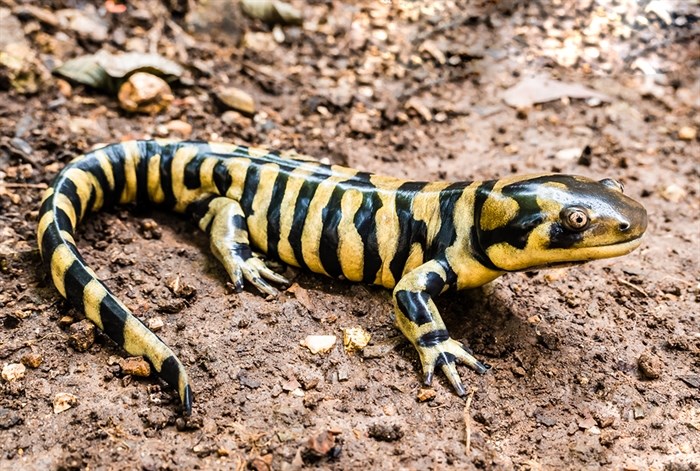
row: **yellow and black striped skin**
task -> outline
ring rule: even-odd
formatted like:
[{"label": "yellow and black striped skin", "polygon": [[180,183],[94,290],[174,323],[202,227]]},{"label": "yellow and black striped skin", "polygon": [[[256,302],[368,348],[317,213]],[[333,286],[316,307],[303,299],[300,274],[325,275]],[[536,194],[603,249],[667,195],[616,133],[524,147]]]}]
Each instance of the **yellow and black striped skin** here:
[{"label": "yellow and black striped skin", "polygon": [[72,238],[77,225],[88,213],[117,204],[152,205],[192,216],[210,237],[212,250],[225,267],[238,291],[246,281],[270,296],[278,293],[267,281],[284,284],[288,281],[268,268],[256,254],[263,253],[289,264],[333,277],[380,285],[393,289],[397,325],[420,353],[425,383],[430,384],[435,368],[440,367],[460,395],[465,391],[454,364],[461,361],[481,373],[487,369],[461,343],[451,339],[432,299],[447,290],[477,287],[509,271],[570,264],[626,254],[638,246],[648,223],[643,206],[623,194],[621,185],[610,178],[598,182],[582,177],[553,174],[524,176],[484,182],[432,183],[401,180],[322,163],[304,156],[224,143],[148,141],[130,141],[97,149],[71,162],[57,177],[44,196],[39,216],[38,245],[58,291],[131,355],[144,355],[167,383],[178,390],[185,414],[192,410],[192,393],[185,369],[174,353],[118,300],[83,261]]}]

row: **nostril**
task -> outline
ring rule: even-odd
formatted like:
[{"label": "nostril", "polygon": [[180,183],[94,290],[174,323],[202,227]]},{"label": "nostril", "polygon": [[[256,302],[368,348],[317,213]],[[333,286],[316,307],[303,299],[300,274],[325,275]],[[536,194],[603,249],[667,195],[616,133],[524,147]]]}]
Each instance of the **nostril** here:
[{"label": "nostril", "polygon": [[626,222],[621,222],[619,225],[619,230],[623,232],[627,231],[630,227],[630,223],[625,221]]}]

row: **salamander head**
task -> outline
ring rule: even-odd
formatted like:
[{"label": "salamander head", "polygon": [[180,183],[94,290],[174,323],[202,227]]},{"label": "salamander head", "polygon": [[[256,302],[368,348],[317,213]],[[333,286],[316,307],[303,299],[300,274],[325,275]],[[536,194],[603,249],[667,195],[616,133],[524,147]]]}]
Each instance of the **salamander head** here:
[{"label": "salamander head", "polygon": [[507,179],[485,183],[477,191],[475,207],[475,219],[472,241],[476,253],[498,270],[515,271],[583,263],[587,261],[624,255],[638,247],[647,226],[647,213],[642,205],[623,194],[623,186],[612,178],[596,181],[584,177],[561,175],[543,175]]}]

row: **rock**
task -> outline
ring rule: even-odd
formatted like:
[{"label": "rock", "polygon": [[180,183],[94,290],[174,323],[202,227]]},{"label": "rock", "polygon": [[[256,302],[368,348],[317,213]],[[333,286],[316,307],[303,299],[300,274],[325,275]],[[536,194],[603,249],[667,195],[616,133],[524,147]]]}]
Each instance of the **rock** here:
[{"label": "rock", "polygon": [[362,350],[369,342],[371,338],[371,335],[361,327],[351,327],[343,329],[343,342],[346,352],[350,353]]},{"label": "rock", "polygon": [[170,87],[166,81],[157,76],[142,72],[137,72],[130,76],[127,81],[122,84],[119,90],[118,97],[120,105],[126,111],[143,113],[148,114],[158,114],[168,107],[174,98]]},{"label": "rock", "polygon": [[369,115],[365,113],[356,112],[351,115],[349,122],[350,128],[354,131],[358,133],[370,135],[373,134],[374,131]]},{"label": "rock", "polygon": [[72,394],[64,392],[59,392],[54,396],[53,403],[53,409],[55,414],[63,412],[77,405],[78,403],[78,397]]},{"label": "rock", "polygon": [[320,459],[324,457],[331,458],[335,458],[340,454],[341,448],[336,445],[336,434],[334,431],[324,430],[324,431],[307,439],[306,445],[302,448],[301,453],[305,462],[312,462]]},{"label": "rock", "polygon": [[580,158],[582,154],[583,149],[576,147],[572,148],[568,148],[559,150],[555,155],[555,158],[559,160],[570,161]]},{"label": "rock", "polygon": [[331,350],[334,346],[338,338],[334,335],[310,335],[300,342],[300,346],[301,345],[307,348],[314,354],[325,353]]},{"label": "rock", "polygon": [[84,320],[71,324],[69,328],[69,335],[68,344],[74,349],[79,352],[85,352],[94,344],[95,338],[95,325],[88,320]]},{"label": "rock", "polygon": [[643,353],[638,359],[637,363],[641,377],[644,379],[653,380],[659,378],[661,374],[662,368],[661,362],[659,358],[650,353]]},{"label": "rock", "polygon": [[424,402],[431,401],[436,397],[436,393],[435,390],[427,388],[421,388],[418,393],[417,396],[417,400],[420,402]]},{"label": "rock", "polygon": [[673,203],[677,203],[686,198],[687,192],[684,188],[677,184],[671,184],[662,190],[660,194],[664,199]]},{"label": "rock", "polygon": [[19,363],[11,363],[4,366],[1,373],[2,379],[8,382],[12,382],[20,380],[24,377],[26,372],[26,368],[23,364]]},{"label": "rock", "polygon": [[254,100],[251,95],[244,91],[234,87],[225,87],[218,90],[217,89],[216,96],[222,104],[231,109],[250,115],[254,114],[256,109]]},{"label": "rock", "polygon": [[43,358],[40,354],[36,353],[29,353],[24,355],[23,355],[21,359],[21,363],[30,368],[38,368],[41,364],[43,362]]},{"label": "rock", "polygon": [[109,32],[108,25],[100,19],[98,14],[94,7],[90,7],[83,11],[75,9],[65,9],[57,11],[56,15],[62,25],[76,32],[80,36],[96,42],[101,42],[106,41],[109,37]]},{"label": "rock", "polygon": [[7,429],[11,428],[15,426],[23,423],[23,419],[20,415],[9,409],[4,408],[0,408],[0,430]]},{"label": "rock", "polygon": [[162,318],[158,316],[157,316],[148,320],[147,325],[150,330],[154,332],[156,332],[160,330],[164,327],[164,322]]},{"label": "rock", "polygon": [[391,426],[387,425],[379,424],[374,424],[369,427],[368,433],[369,437],[379,441],[384,441],[389,442],[396,441],[402,438],[404,434],[399,425],[397,424]]},{"label": "rock", "polygon": [[395,348],[396,344],[392,343],[385,342],[380,344],[372,345],[367,347],[362,350],[362,356],[367,359],[372,358],[380,358],[385,356],[391,351]]},{"label": "rock", "polygon": [[121,359],[119,363],[121,371],[124,375],[130,375],[140,377],[148,377],[151,372],[150,365],[144,358],[139,356],[140,357],[130,357],[125,359]]},{"label": "rock", "polygon": [[165,124],[166,129],[168,130],[170,135],[175,135],[182,138],[189,138],[193,130],[192,125],[184,121],[180,120],[174,120]]},{"label": "rock", "polygon": [[679,129],[678,134],[678,138],[682,140],[691,141],[697,139],[697,129],[693,127],[689,126],[684,126]]}]

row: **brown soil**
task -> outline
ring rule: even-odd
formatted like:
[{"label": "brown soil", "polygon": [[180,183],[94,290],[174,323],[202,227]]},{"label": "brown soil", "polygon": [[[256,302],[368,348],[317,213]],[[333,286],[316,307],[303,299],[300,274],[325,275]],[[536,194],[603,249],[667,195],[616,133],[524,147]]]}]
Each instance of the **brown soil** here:
[{"label": "brown soil", "polygon": [[[697,469],[700,462],[700,226],[698,10],[691,2],[668,2],[670,18],[630,1],[470,2],[466,4],[367,0],[356,2],[295,2],[304,11],[304,27],[286,26],[280,45],[272,40],[271,28],[215,1],[213,17],[227,25],[225,30],[211,22],[190,41],[177,28],[189,29],[195,20],[175,10],[187,2],[146,0],[132,2],[125,13],[90,12],[82,1],[46,0],[43,20],[12,0],[0,0],[18,21],[41,69],[96,50],[156,50],[187,67],[186,77],[173,87],[176,100],[158,116],[121,112],[115,96],[40,75],[38,92],[21,94],[0,79],[0,84],[0,257],[0,365],[28,363],[24,378],[0,382],[0,469],[295,469],[301,466],[335,469]],[[642,247],[626,257],[563,270],[507,275],[480,290],[445,296],[437,302],[454,337],[464,340],[493,369],[481,376],[459,369],[474,394],[469,402],[457,398],[441,376],[434,384],[435,398],[421,403],[418,356],[393,325],[390,292],[379,288],[346,283],[287,268],[285,272],[298,285],[267,301],[251,289],[236,295],[208,249],[208,241],[192,224],[169,214],[121,209],[96,215],[82,226],[78,243],[86,260],[142,320],[162,319],[160,334],[187,365],[196,393],[194,416],[181,420],[176,395],[156,379],[125,375],[117,362],[124,354],[101,333],[80,353],[69,340],[81,315],[60,299],[39,259],[34,236],[41,191],[64,164],[96,143],[155,136],[179,137],[164,126],[175,118],[192,124],[191,138],[259,144],[297,151],[369,171],[410,178],[464,180],[553,171],[617,178],[649,211],[650,225]],[[534,73],[591,87],[611,97],[609,102],[562,99],[517,110],[503,103],[502,92]],[[342,328],[362,325],[373,337],[364,354],[346,354],[340,341],[328,354],[313,355],[299,343],[309,334],[342,335]],[[258,103],[255,118],[224,112],[213,92],[225,84],[248,91]],[[76,8],[107,23],[110,35],[101,39],[50,18],[62,8]],[[58,393],[73,393],[78,403],[56,414],[52,405]],[[185,292],[168,288],[177,277]]]}]

